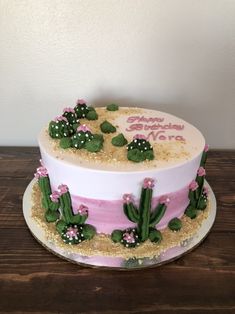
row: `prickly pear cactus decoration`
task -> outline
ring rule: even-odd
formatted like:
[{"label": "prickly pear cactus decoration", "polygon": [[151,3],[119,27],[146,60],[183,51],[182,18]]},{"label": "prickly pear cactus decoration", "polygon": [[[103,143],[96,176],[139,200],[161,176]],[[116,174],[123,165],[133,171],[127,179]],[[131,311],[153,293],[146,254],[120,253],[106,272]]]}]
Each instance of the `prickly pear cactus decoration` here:
[{"label": "prickly pear cactus decoration", "polygon": [[188,206],[185,211],[185,214],[192,219],[196,218],[198,213],[198,210],[203,210],[207,207],[208,199],[208,189],[204,185],[206,172],[205,169],[206,158],[207,160],[208,145],[206,145],[203,152],[201,160],[199,169],[198,169],[196,178],[190,183],[189,187],[189,191],[188,195],[190,202]]},{"label": "prickly pear cactus decoration", "polygon": [[88,113],[86,114],[86,118],[89,120],[96,120],[98,119],[98,115],[95,109],[96,108],[91,107],[88,107]]},{"label": "prickly pear cactus decoration", "polygon": [[55,192],[52,193],[50,182],[47,170],[45,167],[42,166],[38,168],[35,174],[35,178],[38,180],[38,184],[42,194],[42,207],[46,210],[45,213],[45,218],[47,222],[55,222],[59,217],[59,211],[58,213],[59,205],[59,195]]},{"label": "prickly pear cactus decoration", "polygon": [[52,138],[59,139],[63,138],[64,137],[70,137],[74,132],[73,126],[72,126],[64,116],[59,116],[54,119],[54,120],[50,122],[49,127],[49,134]]},{"label": "prickly pear cactus decoration", "polygon": [[71,142],[72,147],[77,148],[75,149],[80,149],[85,148],[86,143],[92,140],[94,136],[91,132],[90,128],[89,128],[84,124],[77,128],[77,132],[72,136],[71,140],[72,144]]},{"label": "prickly pear cactus decoration", "polygon": [[[137,228],[133,228],[132,231],[133,238],[135,238],[135,245],[128,245],[128,247],[133,247],[139,244],[138,243],[146,241],[148,239],[153,242],[158,243],[161,241],[162,237],[160,231],[156,230],[155,227],[160,221],[166,212],[167,206],[170,201],[168,197],[161,197],[157,206],[151,211],[152,196],[154,185],[154,180],[151,178],[145,178],[142,188],[139,206],[138,209],[135,205],[131,194],[125,194],[123,197],[124,204],[123,205],[124,212],[128,219],[133,222],[137,224]],[[126,230],[114,230],[111,237],[114,242],[119,242],[125,246],[126,246],[125,238],[123,240],[123,235]]]},{"label": "prickly pear cactus decoration", "polygon": [[153,148],[149,142],[146,139],[144,135],[137,134],[133,139],[133,141],[127,145],[127,156],[128,160],[135,162],[141,162],[145,160],[152,160],[154,159],[154,155]]},{"label": "prickly pear cactus decoration", "polygon": [[64,108],[63,111],[63,115],[71,125],[77,124],[79,121],[79,120],[76,115],[75,110],[72,108],[66,107],[68,108]]},{"label": "prickly pear cactus decoration", "polygon": [[87,115],[89,111],[87,104],[86,106],[86,101],[82,99],[78,99],[77,104],[74,109],[76,114],[77,118],[86,118]]}]

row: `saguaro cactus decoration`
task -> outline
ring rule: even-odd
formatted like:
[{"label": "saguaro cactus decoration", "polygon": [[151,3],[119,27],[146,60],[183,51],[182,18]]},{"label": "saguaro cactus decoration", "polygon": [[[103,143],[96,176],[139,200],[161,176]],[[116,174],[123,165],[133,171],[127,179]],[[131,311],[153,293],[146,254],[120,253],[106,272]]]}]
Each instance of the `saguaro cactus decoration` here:
[{"label": "saguaro cactus decoration", "polygon": [[[134,229],[128,229],[123,231],[119,230],[114,230],[111,236],[114,242],[121,242],[124,246],[129,247],[133,247],[140,244],[138,242],[143,242],[149,239],[153,242],[158,242],[162,239],[160,231],[155,229],[155,225],[158,224],[164,215],[167,208],[167,205],[170,201],[168,197],[164,197],[160,198],[159,202],[155,209],[151,211],[152,196],[154,184],[154,180],[151,178],[145,178],[142,188],[139,207],[138,209],[134,204],[133,199],[131,194],[125,194],[123,197],[124,203],[123,208],[125,214],[129,220],[137,224],[137,228]],[[132,239],[131,245],[125,240],[130,238]],[[131,236],[127,238],[126,234],[130,232],[131,231]]]},{"label": "saguaro cactus decoration", "polygon": [[42,195],[42,207],[46,210],[45,214],[45,218],[47,222],[55,222],[59,217],[59,211],[58,213],[59,206],[58,195],[54,192],[52,193],[51,189],[50,182],[47,170],[45,167],[41,166],[41,167],[37,168],[37,173],[36,171],[35,176],[38,180],[38,182]]},{"label": "saguaro cactus decoration", "polygon": [[206,145],[203,152],[201,160],[199,169],[198,169],[196,178],[190,183],[189,188],[189,193],[188,195],[190,202],[185,212],[186,215],[192,219],[196,218],[198,211],[199,210],[203,210],[207,207],[208,197],[208,190],[204,185],[205,177],[206,173],[205,168],[206,158],[207,160],[208,145]]},{"label": "saguaro cactus decoration", "polygon": [[61,235],[62,239],[67,243],[72,244],[76,244],[86,239],[90,239],[94,236],[96,232],[94,227],[88,224],[84,224],[88,216],[88,208],[83,205],[80,206],[76,215],[73,214],[72,203],[70,194],[67,186],[63,184],[58,187],[58,191],[60,196],[60,205],[62,216],[61,220],[57,222],[56,228]]},{"label": "saguaro cactus decoration", "polygon": [[63,241],[69,244],[77,244],[85,240],[91,239],[95,235],[96,231],[94,227],[88,224],[84,224],[88,216],[88,209],[86,206],[82,205],[78,208],[78,212],[75,216],[73,213],[71,197],[67,186],[62,184],[58,187],[58,191],[54,191],[52,192],[51,188],[50,181],[47,170],[44,166],[42,166],[38,168],[34,176],[38,179],[38,183],[42,194],[42,207],[46,210],[45,214],[45,218],[47,222],[56,222],[57,220],[56,227],[57,231],[59,232]]}]

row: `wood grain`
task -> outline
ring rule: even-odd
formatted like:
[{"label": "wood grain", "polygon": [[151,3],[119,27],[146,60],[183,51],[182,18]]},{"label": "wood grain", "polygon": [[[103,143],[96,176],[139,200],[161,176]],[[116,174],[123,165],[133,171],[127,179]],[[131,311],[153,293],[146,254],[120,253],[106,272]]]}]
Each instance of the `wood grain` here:
[{"label": "wood grain", "polygon": [[1,147],[0,152],[0,279],[0,313],[129,313],[235,313],[235,175],[235,151],[209,151],[207,166],[207,179],[212,187],[216,196],[218,204],[218,212],[215,224],[211,232],[204,242],[196,249],[179,260],[158,268],[147,269],[139,271],[125,272],[97,269],[84,268],[67,262],[53,255],[43,248],[31,235],[25,224],[22,213],[22,196],[26,187],[31,180],[35,169],[38,165],[39,153],[38,148],[30,147]]}]

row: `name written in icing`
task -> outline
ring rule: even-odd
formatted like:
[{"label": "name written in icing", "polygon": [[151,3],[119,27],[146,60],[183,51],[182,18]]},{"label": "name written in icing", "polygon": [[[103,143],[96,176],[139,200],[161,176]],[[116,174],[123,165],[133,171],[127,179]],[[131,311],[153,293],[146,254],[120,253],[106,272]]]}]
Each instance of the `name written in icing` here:
[{"label": "name written in icing", "polygon": [[165,141],[169,141],[173,140],[180,141],[185,141],[185,139],[182,135],[178,134],[170,134],[171,129],[172,130],[181,132],[184,128],[184,125],[182,124],[165,123],[161,123],[164,122],[164,118],[156,117],[134,116],[132,116],[127,118],[127,123],[131,123],[130,124],[126,129],[127,132],[146,131],[151,131],[146,135],[146,139],[150,141],[158,141],[156,140]]}]

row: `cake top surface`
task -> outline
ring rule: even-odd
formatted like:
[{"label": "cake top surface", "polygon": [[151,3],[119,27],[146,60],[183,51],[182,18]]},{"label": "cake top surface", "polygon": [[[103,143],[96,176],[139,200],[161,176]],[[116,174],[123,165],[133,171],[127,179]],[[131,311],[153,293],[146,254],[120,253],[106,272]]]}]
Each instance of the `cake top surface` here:
[{"label": "cake top surface", "polygon": [[[84,118],[79,119],[81,125],[80,129],[89,129],[92,133],[99,134],[103,134],[104,141],[102,149],[97,152],[91,152],[85,149],[68,148],[64,149],[60,147],[60,140],[51,138],[47,128],[43,128],[38,137],[40,148],[55,158],[71,164],[86,168],[107,171],[123,172],[127,171],[143,171],[157,169],[162,169],[177,166],[195,158],[202,152],[205,146],[205,139],[199,130],[187,122],[177,117],[170,114],[158,111],[132,107],[121,107],[115,111],[110,111],[103,107],[95,107],[98,116],[98,120],[88,120]],[[121,147],[112,145],[112,139],[121,133],[130,145],[136,139],[143,139],[150,143],[154,156],[154,160],[146,160],[137,163],[127,159],[127,144]],[[116,130],[111,133],[102,133],[100,125],[107,120]]]}]

